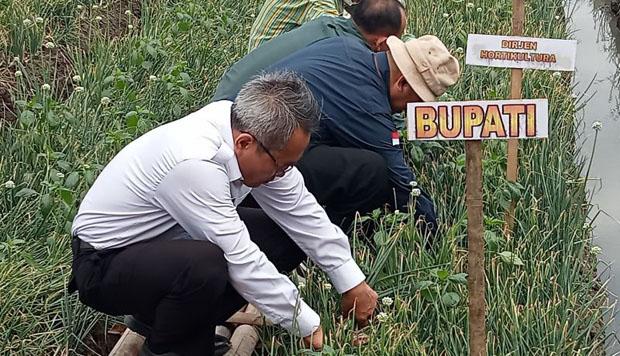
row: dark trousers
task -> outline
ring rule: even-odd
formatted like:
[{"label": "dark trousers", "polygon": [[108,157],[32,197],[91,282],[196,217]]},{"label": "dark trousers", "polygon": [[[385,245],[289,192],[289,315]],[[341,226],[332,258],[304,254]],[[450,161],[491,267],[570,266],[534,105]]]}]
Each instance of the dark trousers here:
[{"label": "dark trousers", "polygon": [[393,201],[388,174],[388,170],[385,160],[378,154],[367,150],[354,148],[334,147],[323,145],[317,145],[309,148],[298,163],[297,167],[302,174],[307,188],[316,198],[319,203],[324,206],[331,221],[341,226],[346,231],[356,213],[366,214]]},{"label": "dark trousers", "polygon": [[[341,226],[346,232],[358,211],[362,215],[387,205],[405,212],[410,200],[410,189],[393,188],[389,178],[389,173],[387,165],[383,157],[372,151],[357,148],[333,147],[325,145],[316,145],[309,147],[297,165],[304,178],[305,183],[308,189],[316,198],[319,203],[323,205],[332,222]],[[424,221],[419,225],[424,234],[434,235],[437,227],[435,208],[430,196],[423,192],[415,201],[415,219]]]},{"label": "dark trousers", "polygon": [[[229,282],[226,262],[221,249],[210,242],[191,240],[152,240],[131,245],[122,248],[96,251],[80,245],[80,240],[74,239],[73,279],[71,284],[77,288],[80,300],[85,304],[101,312],[112,315],[123,315],[132,314],[153,327],[146,340],[152,352],[161,353],[172,351],[182,355],[211,355],[213,351],[215,326],[221,323],[242,307],[246,302],[233,288]],[[292,240],[260,209],[238,208],[238,213],[248,228],[251,238],[282,273],[290,272],[307,257]]]}]

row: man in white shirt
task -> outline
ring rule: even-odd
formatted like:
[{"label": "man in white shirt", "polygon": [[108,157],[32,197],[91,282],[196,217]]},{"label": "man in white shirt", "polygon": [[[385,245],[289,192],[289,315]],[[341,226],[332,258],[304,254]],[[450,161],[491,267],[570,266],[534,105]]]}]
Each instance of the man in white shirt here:
[{"label": "man in white shirt", "polygon": [[[303,337],[306,344],[322,349],[322,333],[319,316],[300,298],[297,288],[282,272],[290,272],[308,255],[327,275],[342,297],[343,313],[354,309],[355,319],[362,324],[366,324],[376,305],[377,295],[364,281],[365,277],[353,259],[347,237],[339,228],[331,224],[325,212],[305,187],[302,176],[294,166],[306,148],[312,131],[318,123],[320,111],[317,103],[303,80],[292,72],[277,72],[260,76],[245,85],[234,102],[222,101],[211,104],[184,118],[152,130],[125,147],[103,170],[85,197],[73,224],[73,275],[69,290],[78,289],[81,302],[111,315],[135,314],[152,325],[141,355],[208,355],[213,353],[214,328],[247,301],[258,307],[270,320]],[[249,192],[263,209],[236,207]]]}]

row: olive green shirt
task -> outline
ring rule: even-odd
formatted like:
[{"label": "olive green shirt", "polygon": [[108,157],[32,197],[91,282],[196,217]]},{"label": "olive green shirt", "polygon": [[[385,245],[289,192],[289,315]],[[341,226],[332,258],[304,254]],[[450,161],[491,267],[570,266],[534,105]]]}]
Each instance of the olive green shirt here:
[{"label": "olive green shirt", "polygon": [[355,24],[351,19],[329,16],[322,16],[293,30],[285,33],[259,46],[230,67],[223,76],[211,101],[225,100],[233,100],[243,85],[269,66],[275,63],[300,49],[318,41],[328,38],[346,36],[358,39],[368,47],[367,43]]}]

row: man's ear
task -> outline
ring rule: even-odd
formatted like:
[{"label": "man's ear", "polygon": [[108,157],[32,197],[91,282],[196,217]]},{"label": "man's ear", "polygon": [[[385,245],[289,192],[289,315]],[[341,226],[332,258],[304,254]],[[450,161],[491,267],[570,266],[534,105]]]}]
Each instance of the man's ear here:
[{"label": "man's ear", "polygon": [[372,45],[373,49],[373,51],[377,52],[384,51],[388,51],[389,49],[387,45],[387,40],[388,36],[381,35],[376,37],[375,38]]},{"label": "man's ear", "polygon": [[252,135],[245,133],[239,133],[241,134],[237,135],[234,141],[235,147],[236,148],[240,150],[245,150],[249,148],[254,142],[255,140],[252,136]]},{"label": "man's ear", "polygon": [[396,83],[396,85],[398,89],[400,92],[404,92],[408,90],[409,89],[409,85],[406,79],[402,73],[401,73]]}]

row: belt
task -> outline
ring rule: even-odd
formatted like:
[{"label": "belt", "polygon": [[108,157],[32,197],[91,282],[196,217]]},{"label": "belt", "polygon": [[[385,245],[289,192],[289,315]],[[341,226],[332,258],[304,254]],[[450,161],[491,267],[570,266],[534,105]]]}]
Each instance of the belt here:
[{"label": "belt", "polygon": [[74,236],[73,239],[80,243],[78,245],[79,251],[84,251],[89,252],[87,251],[92,251],[96,250],[91,244],[80,239],[76,236]]},{"label": "belt", "polygon": [[90,250],[95,250],[95,248],[90,244],[84,241],[80,240],[80,246],[79,244],[80,250],[87,250],[92,249]]}]

